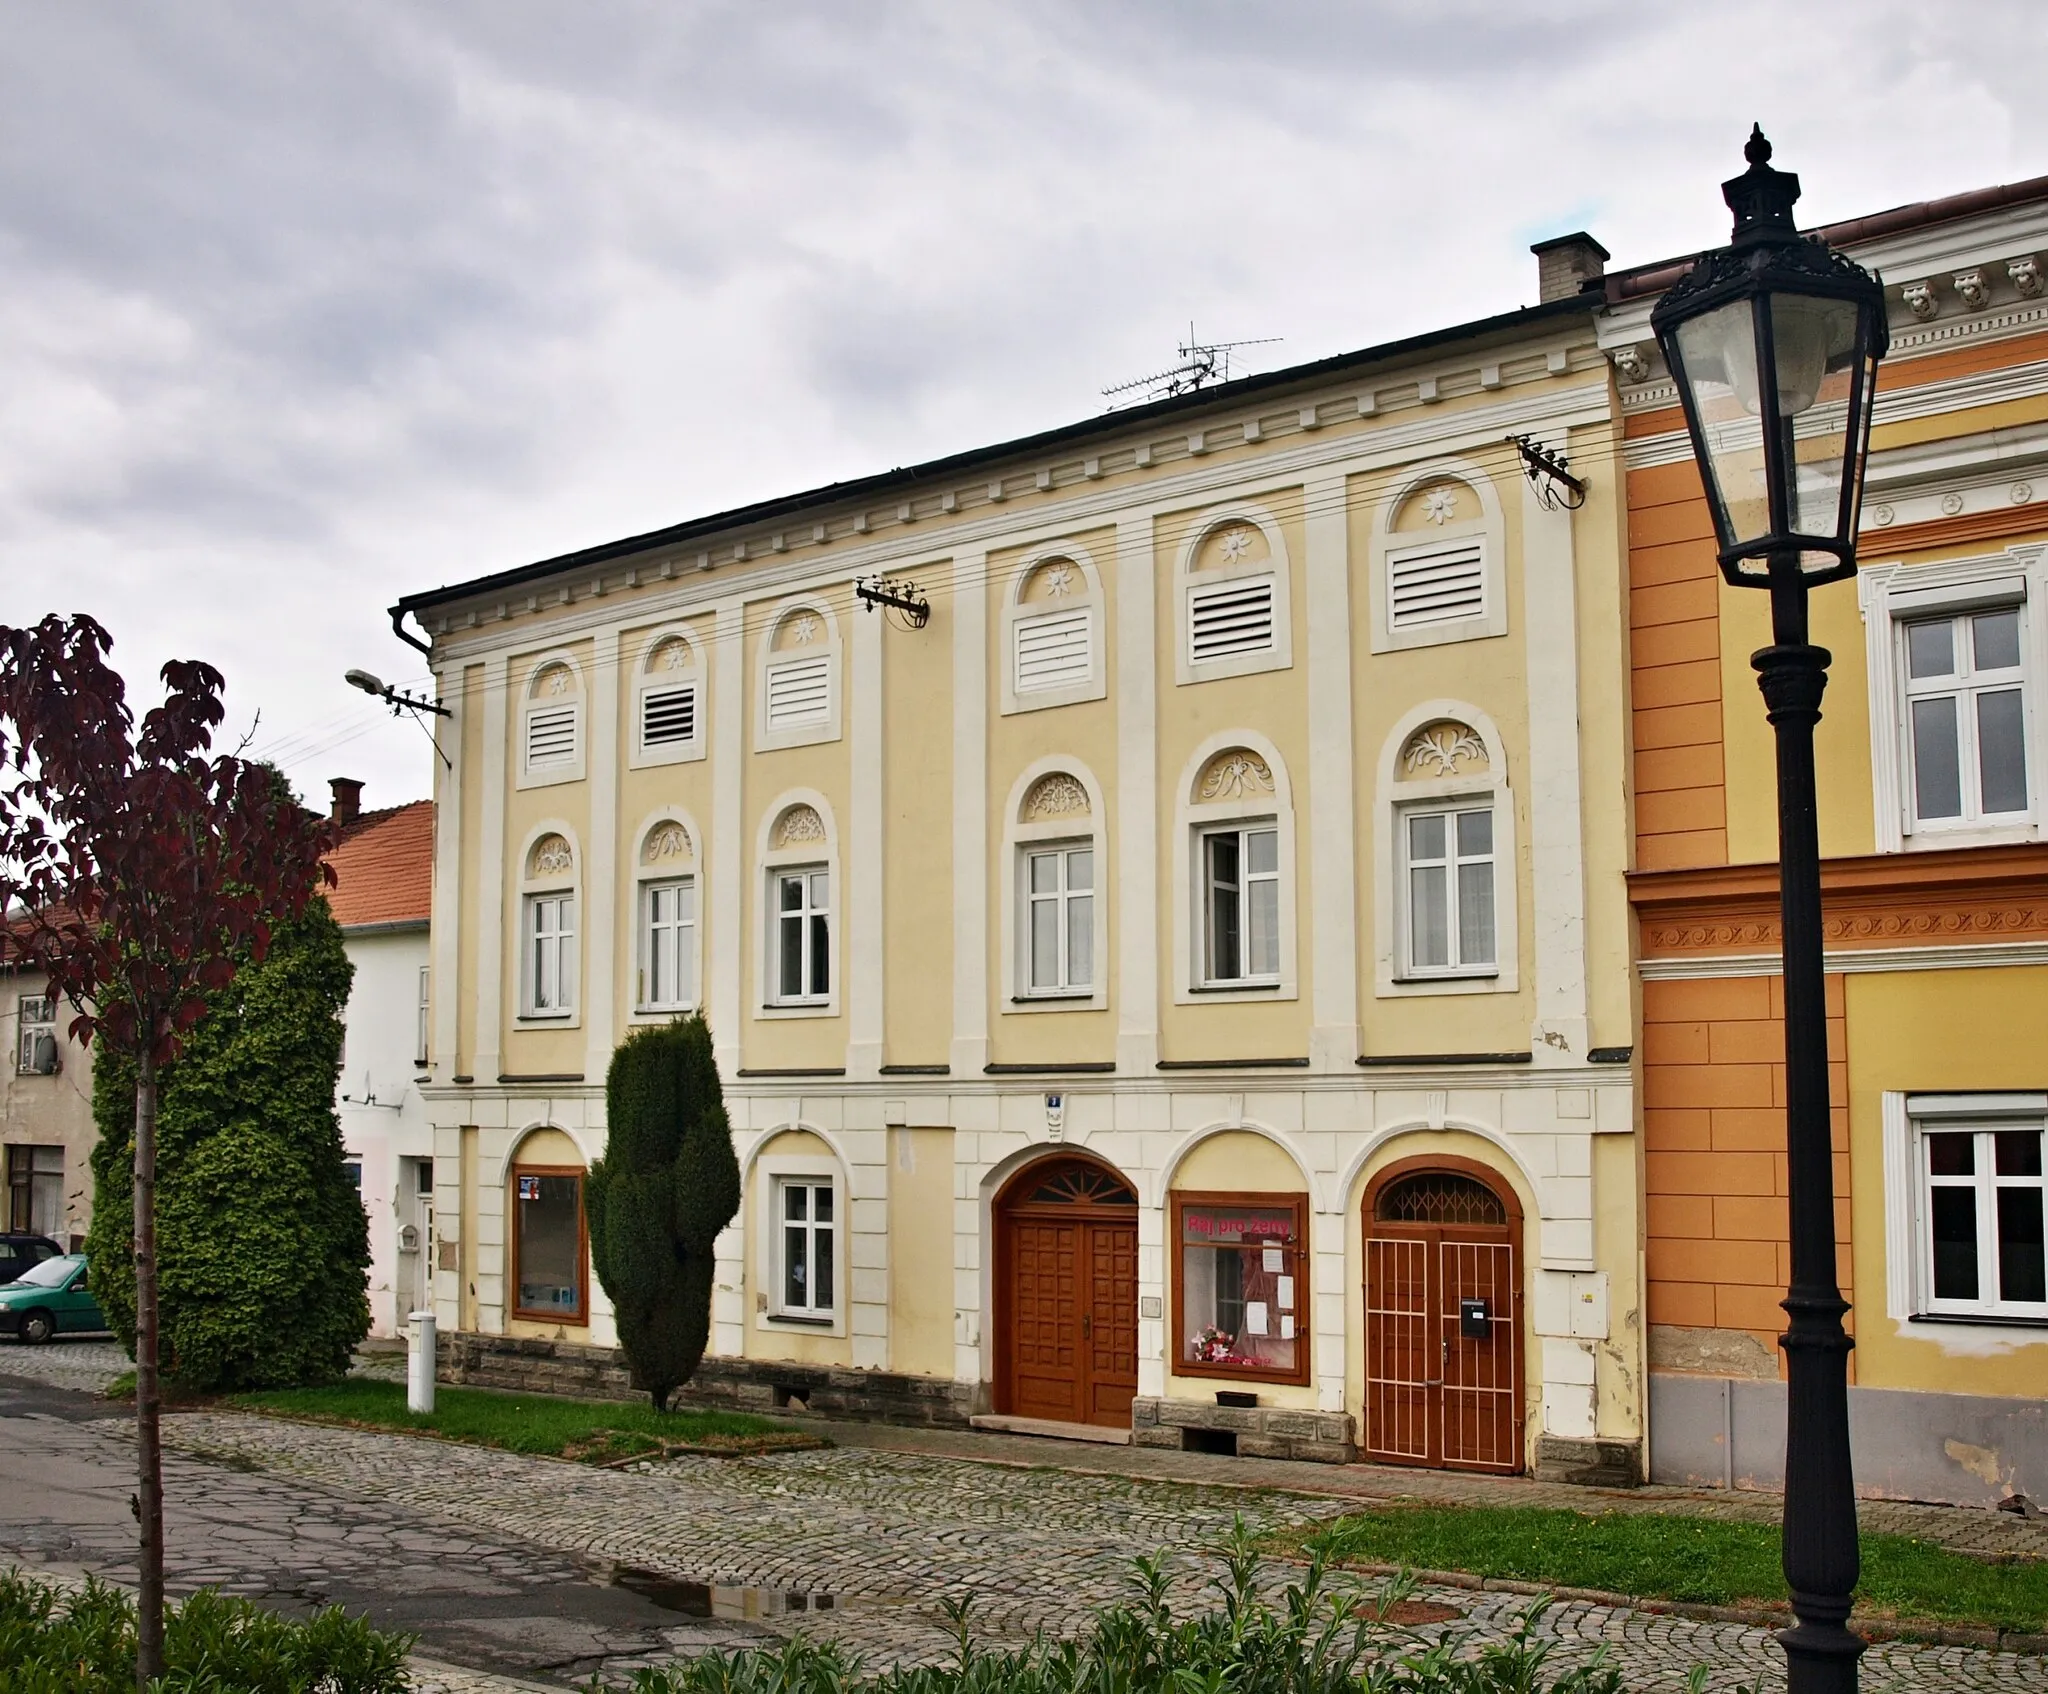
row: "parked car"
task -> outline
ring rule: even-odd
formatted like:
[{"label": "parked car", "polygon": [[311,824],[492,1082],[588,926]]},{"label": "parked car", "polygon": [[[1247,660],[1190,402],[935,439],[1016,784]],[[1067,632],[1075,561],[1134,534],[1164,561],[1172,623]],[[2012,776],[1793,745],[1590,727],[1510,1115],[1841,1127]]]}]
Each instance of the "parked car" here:
[{"label": "parked car", "polygon": [[25,1232],[0,1232],[0,1285],[10,1284],[31,1266],[64,1253],[64,1248],[56,1241],[44,1236]]},{"label": "parked car", "polygon": [[62,1254],[32,1266],[9,1285],[0,1289],[0,1335],[17,1335],[24,1343],[41,1344],[59,1333],[108,1330],[105,1318],[89,1289],[87,1260],[83,1254]]}]

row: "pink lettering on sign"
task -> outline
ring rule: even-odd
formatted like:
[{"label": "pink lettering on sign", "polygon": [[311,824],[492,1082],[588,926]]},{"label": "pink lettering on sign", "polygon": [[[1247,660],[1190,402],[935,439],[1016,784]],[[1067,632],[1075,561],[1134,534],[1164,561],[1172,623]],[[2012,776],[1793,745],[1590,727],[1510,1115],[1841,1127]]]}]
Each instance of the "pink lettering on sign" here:
[{"label": "pink lettering on sign", "polygon": [[1291,1219],[1256,1215],[1237,1215],[1189,1210],[1183,1213],[1182,1223],[1187,1238],[1199,1238],[1222,1244],[1234,1242],[1247,1245],[1284,1244],[1290,1240]]}]

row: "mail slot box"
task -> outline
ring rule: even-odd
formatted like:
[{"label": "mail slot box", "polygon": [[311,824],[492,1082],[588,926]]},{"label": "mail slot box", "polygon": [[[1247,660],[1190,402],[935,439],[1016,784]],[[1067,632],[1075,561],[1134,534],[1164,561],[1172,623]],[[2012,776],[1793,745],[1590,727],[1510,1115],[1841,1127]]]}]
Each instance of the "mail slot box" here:
[{"label": "mail slot box", "polygon": [[1484,1298],[1461,1298],[1459,1302],[1459,1331],[1462,1338],[1476,1340],[1488,1340],[1491,1335],[1489,1302]]}]

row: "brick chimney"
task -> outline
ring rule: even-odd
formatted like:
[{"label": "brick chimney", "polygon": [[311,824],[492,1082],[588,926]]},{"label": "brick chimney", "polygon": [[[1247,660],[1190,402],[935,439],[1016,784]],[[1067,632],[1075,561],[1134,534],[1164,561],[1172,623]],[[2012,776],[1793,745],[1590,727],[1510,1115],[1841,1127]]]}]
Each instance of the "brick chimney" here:
[{"label": "brick chimney", "polygon": [[1539,302],[1546,302],[1578,294],[1586,284],[1599,280],[1604,274],[1604,263],[1610,256],[1607,250],[1588,233],[1581,231],[1535,243],[1530,249],[1539,260]]},{"label": "brick chimney", "polygon": [[346,826],[356,821],[361,813],[361,794],[364,783],[358,779],[335,778],[329,782],[331,795],[330,820],[339,825]]}]

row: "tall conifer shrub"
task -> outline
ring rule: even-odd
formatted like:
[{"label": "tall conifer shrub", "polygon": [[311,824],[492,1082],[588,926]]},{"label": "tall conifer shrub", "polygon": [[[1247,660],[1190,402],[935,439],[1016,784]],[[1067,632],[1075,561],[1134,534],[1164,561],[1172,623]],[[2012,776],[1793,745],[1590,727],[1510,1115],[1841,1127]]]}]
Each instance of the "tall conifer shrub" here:
[{"label": "tall conifer shrub", "polygon": [[666,1410],[673,1393],[692,1377],[708,1345],[715,1237],[738,1212],[741,1184],[707,1022],[699,1015],[635,1031],[615,1052],[607,1077],[608,1140],[605,1155],[591,1166],[586,1181],[586,1212],[594,1268],[614,1307],[620,1341],[638,1386],[648,1391],[657,1410]]},{"label": "tall conifer shrub", "polygon": [[[157,1119],[161,1342],[164,1372],[186,1388],[211,1392],[316,1384],[341,1379],[370,1323],[365,1277],[370,1258],[362,1194],[349,1175],[335,1105],[345,1009],[354,970],[326,899],[314,898],[299,917],[278,923],[260,963],[243,958],[226,984],[207,995],[207,1010],[177,1057],[160,1068]],[[136,1312],[131,1195],[136,1063],[126,1052],[104,1050],[94,1065],[94,1112],[101,1139],[94,1150],[95,1204],[88,1244],[94,1293],[123,1344],[133,1352]]]}]

